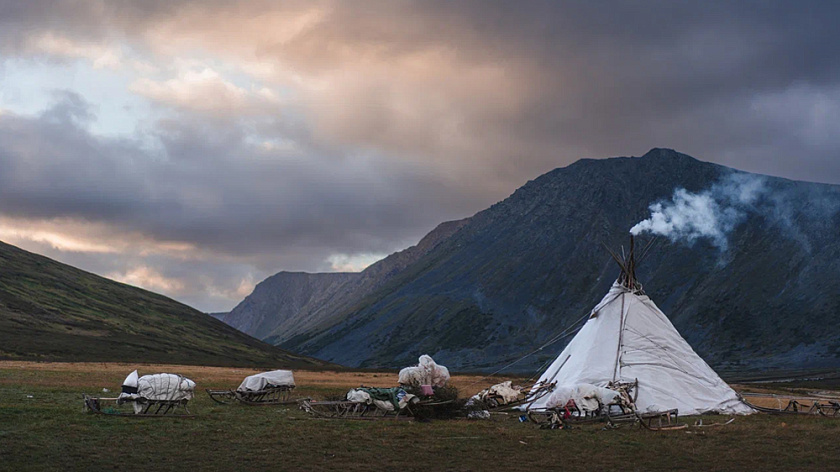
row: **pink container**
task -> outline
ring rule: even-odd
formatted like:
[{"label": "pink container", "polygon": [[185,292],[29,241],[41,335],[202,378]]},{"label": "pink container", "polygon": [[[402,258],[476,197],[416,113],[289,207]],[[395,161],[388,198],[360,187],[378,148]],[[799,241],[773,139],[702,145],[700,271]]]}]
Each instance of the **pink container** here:
[{"label": "pink container", "polygon": [[435,394],[431,385],[420,385],[421,393],[426,396],[432,396]]}]

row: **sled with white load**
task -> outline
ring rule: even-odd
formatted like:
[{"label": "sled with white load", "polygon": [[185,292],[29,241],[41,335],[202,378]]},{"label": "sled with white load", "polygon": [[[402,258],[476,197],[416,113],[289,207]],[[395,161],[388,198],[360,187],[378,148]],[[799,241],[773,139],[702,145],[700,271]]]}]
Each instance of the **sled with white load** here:
[{"label": "sled with white load", "polygon": [[301,409],[314,416],[322,418],[367,420],[386,419],[410,419],[413,415],[411,407],[420,404],[420,398],[407,392],[401,388],[375,388],[362,386],[348,392],[345,400],[333,401],[320,401],[305,399],[299,402]]},{"label": "sled with white load", "polygon": [[682,429],[688,426],[678,422],[679,413],[677,409],[638,412],[635,404],[638,392],[638,381],[631,382],[610,382],[607,387],[600,387],[590,384],[581,384],[559,387],[547,399],[544,407],[528,409],[527,416],[530,420],[544,428],[560,428],[568,425],[601,422],[614,426],[620,423],[634,423],[651,431],[662,431],[674,429]]},{"label": "sled with white load", "polygon": [[[109,398],[101,397],[95,397],[83,394],[84,407],[86,411],[104,415],[140,417],[186,417],[193,416],[188,407],[188,402],[194,397],[195,382],[181,375],[164,373],[147,375],[140,377],[135,369],[123,382],[122,391],[118,397]],[[131,410],[127,410],[123,407],[131,405]]]},{"label": "sled with white load", "polygon": [[512,385],[512,381],[506,381],[492,386],[477,393],[468,400],[467,406],[478,405],[485,407],[489,410],[496,410],[496,411],[513,409],[523,405],[529,404],[551,393],[555,387],[555,383],[549,383],[542,381],[530,385],[524,386]]},{"label": "sled with white load", "polygon": [[276,370],[252,375],[245,378],[236,390],[206,390],[211,399],[220,404],[226,404],[234,402],[239,402],[246,405],[255,406],[286,405],[299,402],[290,398],[292,391],[295,387],[293,372],[288,370]]}]

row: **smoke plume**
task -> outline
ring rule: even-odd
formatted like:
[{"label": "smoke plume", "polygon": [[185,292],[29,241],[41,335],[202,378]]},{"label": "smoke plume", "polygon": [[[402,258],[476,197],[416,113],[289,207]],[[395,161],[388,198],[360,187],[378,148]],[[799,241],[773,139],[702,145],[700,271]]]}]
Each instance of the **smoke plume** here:
[{"label": "smoke plume", "polygon": [[630,231],[633,235],[649,233],[666,237],[673,241],[681,241],[691,244],[701,238],[706,238],[723,251],[728,248],[728,235],[746,216],[748,211],[767,190],[764,177],[741,173],[734,173],[726,176],[706,190],[696,193],[690,192],[683,188],[676,189],[670,201],[657,202],[650,205],[651,216],[635,225]]}]

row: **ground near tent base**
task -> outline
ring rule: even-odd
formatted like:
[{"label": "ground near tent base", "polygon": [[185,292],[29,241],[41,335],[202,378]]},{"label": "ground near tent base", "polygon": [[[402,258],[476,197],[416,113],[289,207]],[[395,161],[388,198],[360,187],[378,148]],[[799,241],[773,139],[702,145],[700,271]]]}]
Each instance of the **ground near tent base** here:
[{"label": "ground near tent base", "polygon": [[[292,407],[253,408],[242,405],[217,405],[206,394],[189,401],[193,418],[163,420],[154,418],[130,419],[83,413],[79,394],[85,392],[113,395],[127,373],[137,367],[142,373],[178,372],[197,382],[199,388],[227,388],[257,370],[180,366],[152,366],[117,364],[43,364],[0,361],[0,470],[65,470],[130,470],[143,463],[143,470],[360,470],[389,467],[401,470],[596,470],[600,469],[677,470],[775,470],[836,469],[838,465],[840,420],[811,415],[785,417],[765,415],[738,417],[731,424],[714,427],[693,427],[698,417],[679,418],[691,426],[679,431],[653,432],[629,425],[607,430],[603,424],[575,425],[569,430],[541,430],[531,422],[519,423],[517,414],[495,415],[488,421],[322,421]],[[296,394],[318,398],[332,397],[360,385],[390,386],[396,382],[396,373],[312,372],[295,371]],[[455,376],[453,382],[468,394],[505,379],[495,379],[465,388],[480,377]],[[729,416],[703,416],[704,425],[726,422]]]}]

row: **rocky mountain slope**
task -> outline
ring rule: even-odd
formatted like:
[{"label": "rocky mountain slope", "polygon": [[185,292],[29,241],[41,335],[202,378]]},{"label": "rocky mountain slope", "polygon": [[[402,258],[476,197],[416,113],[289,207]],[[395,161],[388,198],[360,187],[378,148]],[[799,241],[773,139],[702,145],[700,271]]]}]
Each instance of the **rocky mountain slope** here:
[{"label": "rocky mountain slope", "polygon": [[222,319],[227,323],[248,334],[275,344],[281,343],[318,325],[333,315],[349,308],[362,297],[381,287],[389,280],[434,248],[440,241],[444,240],[463,225],[465,221],[454,221],[441,224],[420,241],[417,245],[391,255],[373,264],[360,273],[328,273],[316,274],[281,272],[268,278],[256,286],[253,292]]},{"label": "rocky mountain slope", "polygon": [[[616,248],[627,243],[628,229],[649,216],[651,203],[670,200],[676,188],[700,193],[735,175],[759,181],[761,191],[733,224],[724,249],[706,237],[689,243],[662,239],[638,272],[646,290],[697,352],[715,367],[743,371],[770,368],[812,368],[840,366],[840,293],[835,288],[840,276],[840,188],[736,172],[671,150],[654,149],[642,157],[583,160],[530,181],[508,198],[462,222],[459,228],[381,285],[319,321],[317,325],[279,344],[285,348],[351,366],[401,366],[415,362],[418,354],[429,353],[438,361],[456,369],[492,369],[518,358],[576,322],[603,297],[618,271],[601,244]],[[516,364],[518,370],[533,369],[557,355],[567,338]]]},{"label": "rocky mountain slope", "polygon": [[347,282],[358,277],[358,273],[326,273],[312,274],[300,272],[280,272],[259,283],[252,293],[222,318],[223,321],[248,334],[264,340],[278,327],[285,330],[291,329],[288,325],[294,325],[305,321],[308,317],[303,315],[309,306],[321,307],[330,299],[335,296],[338,288]]},{"label": "rocky mountain slope", "polygon": [[0,242],[0,358],[27,360],[90,361],[112,361],[239,366],[318,368],[330,365],[324,362],[291,353],[248,336],[212,317],[163,296],[97,276]]}]

